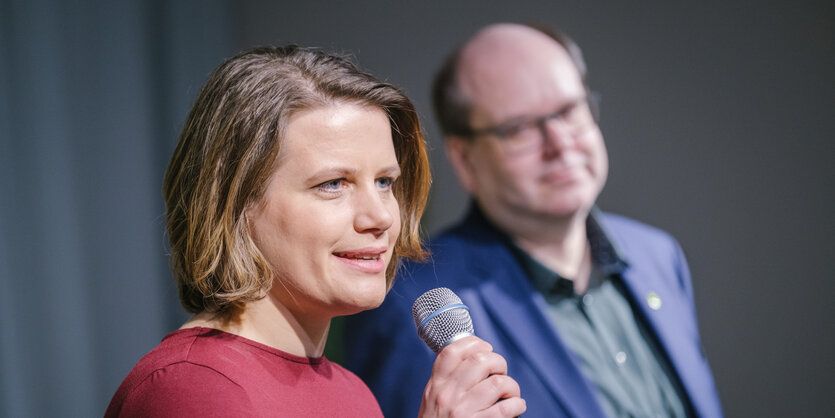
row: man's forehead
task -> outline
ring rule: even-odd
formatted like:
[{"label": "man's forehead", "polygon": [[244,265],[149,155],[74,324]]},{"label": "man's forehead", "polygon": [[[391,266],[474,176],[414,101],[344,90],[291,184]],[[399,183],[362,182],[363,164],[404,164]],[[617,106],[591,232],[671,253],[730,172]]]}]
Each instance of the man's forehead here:
[{"label": "man's forehead", "polygon": [[457,79],[461,94],[468,99],[475,108],[488,107],[503,115],[492,116],[511,116],[515,113],[524,113],[541,101],[543,106],[553,106],[565,96],[579,96],[584,92],[581,79],[566,50],[552,38],[537,30],[526,26],[505,24],[490,27],[479,33],[465,46],[460,57]]},{"label": "man's forehead", "polygon": [[565,52],[562,46],[554,39],[539,30],[524,25],[512,24],[498,24],[490,26],[478,32],[466,43],[461,52],[460,59],[460,68],[464,68],[482,62],[505,58],[515,58],[526,59],[539,53],[557,50]]}]

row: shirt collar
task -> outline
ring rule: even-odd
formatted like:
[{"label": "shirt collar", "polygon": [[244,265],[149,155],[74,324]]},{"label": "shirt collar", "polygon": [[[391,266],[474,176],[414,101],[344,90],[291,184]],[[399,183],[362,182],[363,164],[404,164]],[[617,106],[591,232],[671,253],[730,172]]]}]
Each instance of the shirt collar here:
[{"label": "shirt collar", "polygon": [[[593,267],[599,274],[592,274],[593,282],[590,282],[590,289],[601,283],[603,278],[613,275],[622,273],[628,264],[610,237],[601,221],[602,216],[600,210],[594,207],[586,219],[586,234],[590,245]],[[561,276],[539,262],[519,247],[509,239],[507,239],[508,246],[520,262],[521,266],[535,288],[544,294],[573,294],[573,282]]]},{"label": "shirt collar", "polygon": [[594,265],[599,268],[607,275],[618,274],[622,273],[628,266],[628,261],[611,238],[610,235],[601,221],[602,217],[602,212],[595,206],[591,210],[586,222],[587,239],[589,240]]}]

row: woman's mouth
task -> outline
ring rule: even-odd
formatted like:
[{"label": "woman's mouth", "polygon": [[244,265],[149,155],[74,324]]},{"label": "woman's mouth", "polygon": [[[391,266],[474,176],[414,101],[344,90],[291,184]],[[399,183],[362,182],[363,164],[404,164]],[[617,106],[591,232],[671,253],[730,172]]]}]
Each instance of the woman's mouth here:
[{"label": "woman's mouth", "polygon": [[351,259],[364,260],[375,260],[380,259],[379,254],[375,255],[368,255],[356,254],[341,252],[335,252],[334,255],[341,258]]},{"label": "woman's mouth", "polygon": [[364,273],[375,274],[383,272],[386,267],[386,262],[381,255],[387,250],[374,249],[372,250],[348,251],[338,251],[332,253],[339,261],[354,269]]}]

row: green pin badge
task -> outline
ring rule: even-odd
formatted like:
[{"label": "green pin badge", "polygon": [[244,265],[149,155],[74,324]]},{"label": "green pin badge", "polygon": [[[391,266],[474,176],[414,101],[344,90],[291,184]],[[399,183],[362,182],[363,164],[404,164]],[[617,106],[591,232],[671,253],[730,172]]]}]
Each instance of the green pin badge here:
[{"label": "green pin badge", "polygon": [[662,304],[662,300],[656,292],[652,291],[648,293],[646,297],[648,306],[652,309],[654,310],[658,310],[661,308]]}]

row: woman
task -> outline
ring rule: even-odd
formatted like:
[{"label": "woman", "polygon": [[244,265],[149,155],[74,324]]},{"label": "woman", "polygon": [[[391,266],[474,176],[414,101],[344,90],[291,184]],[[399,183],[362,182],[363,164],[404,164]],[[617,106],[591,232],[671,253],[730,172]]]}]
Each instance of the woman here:
[{"label": "woman", "polygon": [[[382,416],[378,404],[366,386],[354,375],[322,356],[331,318],[377,307],[390,287],[400,257],[423,258],[417,232],[429,187],[429,170],[425,147],[414,106],[398,89],[358,70],[347,60],[308,49],[292,46],[249,50],[225,62],[211,74],[188,117],[164,181],[171,263],[184,308],[195,315],[137,363],[115,394],[105,416]],[[438,358],[424,394],[423,417],[482,412],[508,417],[525,411],[517,384],[506,375],[506,363],[484,342],[472,336],[448,346]]]}]

